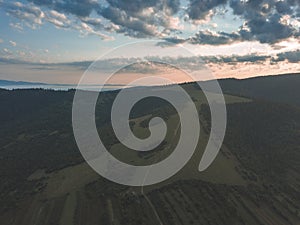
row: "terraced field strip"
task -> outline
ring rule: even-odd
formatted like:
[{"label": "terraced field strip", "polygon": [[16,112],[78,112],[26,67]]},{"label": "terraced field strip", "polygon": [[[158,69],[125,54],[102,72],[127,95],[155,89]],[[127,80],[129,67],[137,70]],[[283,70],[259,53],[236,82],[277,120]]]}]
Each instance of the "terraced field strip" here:
[{"label": "terraced field strip", "polygon": [[115,224],[114,222],[115,220],[113,207],[111,199],[107,199],[107,209],[109,213],[110,223],[111,224]]},{"label": "terraced field strip", "polygon": [[181,223],[185,225],[186,224],[190,224],[190,221],[194,218],[191,218],[191,216],[186,209],[186,205],[184,204],[183,200],[179,194],[177,193],[179,192],[172,192],[172,194],[168,191],[169,192],[164,192],[165,197],[167,198],[169,202],[173,205],[173,210],[174,208],[175,212],[180,219]]},{"label": "terraced field strip", "polygon": [[165,191],[164,193],[162,193],[164,201],[168,203],[167,204],[171,207],[169,208],[172,209],[172,212],[174,216],[176,222],[177,220],[178,222],[178,224],[183,225],[184,225],[184,222],[180,216],[178,211],[175,206],[174,203],[172,203],[170,199],[166,193]]},{"label": "terraced field strip", "polygon": [[62,216],[60,220],[60,224],[63,225],[74,225],[74,220],[75,212],[77,205],[77,193],[75,192],[73,192],[69,194],[65,203]]}]

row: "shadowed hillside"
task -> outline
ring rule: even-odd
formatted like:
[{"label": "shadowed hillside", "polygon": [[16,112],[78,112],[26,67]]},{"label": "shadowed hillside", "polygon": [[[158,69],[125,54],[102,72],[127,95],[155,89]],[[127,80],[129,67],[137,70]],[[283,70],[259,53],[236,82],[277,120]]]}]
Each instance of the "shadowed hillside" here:
[{"label": "shadowed hillside", "polygon": [[234,95],[245,96],[258,99],[263,99],[275,102],[279,102],[291,104],[295,104],[300,106],[300,91],[299,87],[300,79],[300,73],[295,74],[277,75],[273,76],[257,77],[246,79],[239,80],[237,79],[225,79],[219,81],[221,87],[224,93],[232,94]]},{"label": "shadowed hillside", "polygon": [[[26,225],[31,224],[47,224],[72,225],[77,223],[91,225],[121,225],[134,224],[139,225],[174,224],[178,225],[195,224],[234,224],[261,225],[265,224],[294,225],[300,222],[299,168],[300,112],[297,99],[289,97],[300,81],[294,80],[290,89],[286,80],[298,79],[299,75],[286,75],[288,76],[268,77],[243,80],[222,80],[221,84],[226,93],[237,93],[241,97],[225,94],[228,116],[228,124],[224,143],[215,161],[206,171],[199,173],[197,168],[208,138],[210,127],[210,113],[204,94],[192,84],[183,84],[184,88],[191,96],[199,112],[202,131],[195,154],[183,170],[165,182],[142,189],[127,187],[110,182],[99,176],[85,163],[77,148],[72,131],[71,114],[74,91],[17,90],[13,91],[0,90],[1,115],[0,146],[0,224]],[[169,103],[153,98],[146,99],[135,106],[132,111],[130,125],[134,134],[141,138],[149,136],[148,123],[152,117],[160,116],[166,121],[168,132],[164,141],[153,151],[141,153],[131,150],[126,152],[114,135],[110,121],[110,108],[118,91],[101,93],[96,108],[96,121],[101,139],[112,154],[124,161],[134,164],[142,164],[159,161],[171,154],[180,133],[178,116]],[[276,92],[280,97],[280,101],[290,104],[276,103],[276,99],[270,97]],[[251,88],[241,89],[244,83],[251,82]],[[267,79],[271,79],[270,86],[263,82]],[[265,87],[259,85],[261,81]]]}]

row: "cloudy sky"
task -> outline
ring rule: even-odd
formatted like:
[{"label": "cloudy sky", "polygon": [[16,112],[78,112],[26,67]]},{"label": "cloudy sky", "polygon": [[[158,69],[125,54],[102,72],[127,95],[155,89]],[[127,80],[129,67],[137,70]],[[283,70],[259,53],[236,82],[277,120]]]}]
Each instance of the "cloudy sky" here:
[{"label": "cloudy sky", "polygon": [[[175,48],[183,46],[191,51],[195,56],[188,59],[179,55],[170,55],[168,61],[185,61],[185,67],[193,67],[197,61],[201,59],[216,77],[236,77],[240,78],[262,75],[300,72],[300,0],[294,0],[24,0],[20,1],[0,0],[0,79],[34,81],[53,83],[76,83],[89,64],[100,56],[114,48],[131,42],[147,40],[158,40],[156,59],[161,57],[159,48]],[[106,66],[113,66],[124,58],[112,61],[105,59],[102,64]],[[132,49],[127,57],[133,57],[141,52],[136,52]]]}]

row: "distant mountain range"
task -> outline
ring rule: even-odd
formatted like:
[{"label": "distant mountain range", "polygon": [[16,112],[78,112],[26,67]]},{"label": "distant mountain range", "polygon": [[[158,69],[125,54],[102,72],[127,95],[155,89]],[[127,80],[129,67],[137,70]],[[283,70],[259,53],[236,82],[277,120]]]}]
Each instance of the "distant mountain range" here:
[{"label": "distant mountain range", "polygon": [[16,81],[4,80],[0,80],[0,86],[14,86],[27,85],[25,86],[31,85],[35,86],[36,85],[50,85],[45,83],[32,82]]},{"label": "distant mountain range", "polygon": [[[251,78],[243,79],[227,78],[229,79],[220,79],[219,83],[224,93],[224,94],[228,94],[242,96],[269,101],[278,102],[297,105],[300,106],[300,91],[299,87],[300,81],[300,73],[292,73],[294,74],[275,75],[263,76]],[[48,89],[52,88],[58,90],[62,88],[68,89],[77,87],[75,85],[65,84],[50,84],[34,82],[14,81],[4,80],[0,80],[0,87],[9,89],[12,87],[14,88],[16,85],[18,89],[24,89],[32,87],[34,88],[36,87]],[[115,86],[113,85],[105,85],[108,86]],[[121,85],[115,85],[118,86],[123,86]]]},{"label": "distant mountain range", "polygon": [[[50,86],[55,86],[60,87],[58,86],[65,87],[70,87],[74,88],[78,85],[74,84],[53,84],[37,82],[33,82],[19,81],[3,80],[0,80],[0,86],[4,87],[7,86],[27,86],[25,87],[32,86],[47,86],[52,87]],[[105,84],[105,86],[124,86],[121,84]],[[101,84],[95,84],[97,85],[89,84],[91,85],[87,84],[89,85],[82,85],[85,86],[101,86]]]}]

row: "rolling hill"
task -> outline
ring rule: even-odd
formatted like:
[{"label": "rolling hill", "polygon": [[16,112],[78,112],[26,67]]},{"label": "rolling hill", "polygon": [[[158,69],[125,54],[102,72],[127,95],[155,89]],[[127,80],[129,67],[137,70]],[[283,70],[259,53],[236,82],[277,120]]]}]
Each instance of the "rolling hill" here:
[{"label": "rolling hill", "polygon": [[[177,174],[165,182],[142,189],[123,186],[108,181],[96,174],[84,161],[78,150],[72,132],[71,113],[74,90],[66,91],[40,90],[0,90],[0,116],[1,120],[0,141],[0,224],[13,224],[17,225],[28,224],[53,224],[68,225],[74,224],[101,225],[116,224],[120,225],[135,224],[139,225],[174,224],[178,225],[195,224],[235,224],[260,225],[265,224],[292,225],[300,223],[300,177],[299,172],[300,120],[299,95],[296,87],[300,85],[300,75],[285,75],[239,80],[220,80],[227,104],[228,124],[224,143],[218,156],[212,165],[202,173],[197,172],[197,168],[209,135],[210,125],[210,112],[202,92],[192,84],[183,84],[184,88],[193,98],[199,112],[202,132],[195,154],[188,164]],[[124,154],[124,148],[115,137],[110,122],[110,108],[118,91],[101,93],[96,109],[96,121],[100,137],[112,154],[124,161],[139,164],[162,160],[170,154],[178,138],[178,116],[168,103],[150,98],[134,107],[131,116],[131,128],[138,137],[146,137],[149,133],[147,123],[151,117],[160,116],[165,119],[168,127],[168,133],[162,145],[150,153],[141,154],[129,150],[128,154]]]}]

